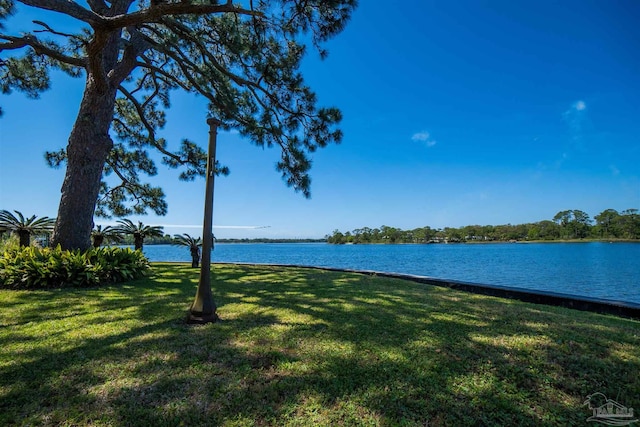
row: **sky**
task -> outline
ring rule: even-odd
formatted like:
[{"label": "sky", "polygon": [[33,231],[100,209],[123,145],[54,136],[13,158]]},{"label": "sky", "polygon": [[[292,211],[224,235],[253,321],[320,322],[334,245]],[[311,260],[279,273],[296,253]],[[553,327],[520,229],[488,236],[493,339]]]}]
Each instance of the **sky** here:
[{"label": "sky", "polygon": [[[398,3],[362,0],[345,30],[327,43],[329,57],[323,61],[311,47],[302,67],[306,82],[316,91],[321,106],[337,106],[343,112],[343,142],[319,150],[313,155],[311,198],[307,199],[286,186],[275,169],[278,150],[260,148],[233,132],[219,132],[217,158],[232,171],[229,176],[216,178],[214,202],[214,232],[218,238],[321,238],[337,229],[347,231],[362,227],[435,228],[526,223],[552,219],[559,210],[579,209],[593,217],[606,209],[640,208],[640,32],[637,25],[640,3],[634,0],[608,1],[440,1],[411,0]],[[56,217],[64,171],[46,166],[43,153],[65,147],[82,96],[83,80],[53,73],[52,88],[35,101],[17,92],[0,96],[4,116],[0,120],[0,209],[18,210],[27,215]],[[204,178],[188,183],[177,180],[178,173],[158,164],[159,174],[146,180],[163,187],[169,207],[167,216],[130,216],[132,220],[165,227],[167,233],[201,234],[204,200]],[[175,91],[162,135],[175,148],[184,137],[207,147],[206,101]],[[9,29],[32,29],[31,20],[44,16],[23,7],[6,23]],[[96,224],[113,224],[114,220],[95,219]]]}]

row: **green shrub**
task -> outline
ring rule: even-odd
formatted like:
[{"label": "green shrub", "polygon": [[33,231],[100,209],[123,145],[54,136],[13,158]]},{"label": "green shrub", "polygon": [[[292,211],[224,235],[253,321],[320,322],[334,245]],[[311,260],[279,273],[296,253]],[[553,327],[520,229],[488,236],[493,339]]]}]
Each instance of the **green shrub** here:
[{"label": "green shrub", "polygon": [[7,232],[2,232],[4,233],[0,233],[0,254],[7,250],[19,247],[19,239],[16,234]]},{"label": "green shrub", "polygon": [[149,262],[140,251],[134,251],[128,248],[94,248],[85,252],[62,250],[59,246],[55,248],[40,248],[32,246],[21,248],[12,246],[5,249],[0,258],[0,287],[19,289],[36,289],[66,287],[90,287],[105,284],[122,282],[142,277],[149,271]]}]

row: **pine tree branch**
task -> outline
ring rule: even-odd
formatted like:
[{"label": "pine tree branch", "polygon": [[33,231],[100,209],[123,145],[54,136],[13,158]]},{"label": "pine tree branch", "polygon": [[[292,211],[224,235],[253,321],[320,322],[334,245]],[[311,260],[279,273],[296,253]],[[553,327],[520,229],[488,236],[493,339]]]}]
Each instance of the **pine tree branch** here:
[{"label": "pine tree branch", "polygon": [[88,24],[95,28],[105,25],[105,18],[90,10],[84,8],[74,1],[68,0],[17,0],[18,2],[36,8],[48,10],[66,15],[79,20]]},{"label": "pine tree branch", "polygon": [[[145,82],[147,81],[151,74],[148,70],[145,70],[145,71],[142,77],[138,80],[138,84],[137,85],[133,90],[129,90],[129,92],[133,95],[143,90],[145,86]],[[136,67],[138,67],[138,62],[136,62]]]},{"label": "pine tree branch", "polygon": [[246,9],[242,7],[233,5],[231,1],[227,1],[224,5],[204,4],[193,4],[188,2],[170,3],[164,3],[153,5],[151,7],[131,13],[104,18],[104,25],[111,29],[122,28],[133,25],[138,25],[148,23],[157,23],[167,16],[194,15],[232,13],[238,15],[258,17],[262,17],[264,13],[250,9]]},{"label": "pine tree branch", "polygon": [[[154,89],[153,91],[141,105],[141,107],[143,110],[154,101],[154,97],[155,99],[160,93],[160,89],[158,85],[158,81],[152,76],[151,76],[152,82],[153,80]],[[152,74],[148,73],[147,75],[151,75]]]},{"label": "pine tree branch", "polygon": [[231,72],[225,67],[221,65],[214,55],[211,54],[210,49],[201,42],[198,38],[193,36],[192,30],[186,27],[182,24],[169,18],[167,18],[162,21],[166,26],[183,40],[193,43],[196,48],[200,51],[202,57],[208,61],[215,69],[217,71],[227,77],[239,86],[248,87],[254,87],[267,94],[268,91],[257,83],[241,77],[236,74]]},{"label": "pine tree branch", "polygon": [[180,50],[173,51],[163,44],[157,42],[147,35],[146,40],[152,45],[155,50],[162,53],[173,60],[180,70],[183,76],[189,83],[192,87],[189,91],[194,90],[203,96],[214,105],[220,108],[224,108],[223,104],[219,102],[215,95],[205,88],[204,88],[193,78],[193,74],[199,74],[198,66],[191,61]]},{"label": "pine tree branch", "polygon": [[104,1],[105,0],[87,0],[87,2],[91,9],[92,10],[102,15],[105,14],[108,9],[108,7]]},{"label": "pine tree branch", "polygon": [[138,101],[127,89],[120,85],[118,89],[132,104],[136,110],[136,111],[141,122],[146,129],[148,133],[148,138],[151,143],[155,146],[155,128],[150,124],[146,118],[145,112],[143,107]]},{"label": "pine tree branch", "polygon": [[[277,109],[265,104],[262,99],[256,91],[259,90],[275,104],[284,111],[292,115],[296,113],[280,103],[267,89],[259,84],[243,78],[229,71],[218,62],[204,45],[191,35],[187,33],[188,29],[184,28],[181,24],[174,20],[165,19],[163,22],[171,31],[194,44],[207,64],[211,65],[214,69],[230,79],[240,86],[244,87],[252,93],[254,99],[265,111],[269,111],[281,128],[283,125]],[[206,97],[215,105],[220,106],[216,98],[208,91],[198,85],[191,77],[194,72],[184,68],[184,64],[188,64],[194,71],[199,72],[199,67],[188,59],[188,58],[182,51],[178,49],[174,52],[168,49],[166,45],[156,45],[155,48],[172,57],[182,70],[184,76],[189,80],[199,93]],[[262,127],[267,133],[273,135],[276,143],[280,146],[284,157],[288,156],[290,151],[279,132],[274,132],[272,128],[268,128]],[[308,117],[305,113],[301,115]],[[236,120],[243,121],[237,117]],[[156,42],[149,38],[149,41]]]},{"label": "pine tree branch", "polygon": [[[147,131],[148,135],[149,143],[161,153],[166,156],[172,159],[177,163],[184,165],[189,163],[188,161],[177,155],[165,149],[155,138],[155,129],[148,121],[145,115],[144,104],[142,104],[124,87],[120,86],[119,90],[133,105],[141,122]],[[147,103],[158,93],[157,91],[148,98]]]},{"label": "pine tree branch", "polygon": [[46,32],[56,35],[65,37],[69,38],[73,38],[77,40],[82,40],[81,38],[74,34],[63,33],[52,29],[48,24],[42,21],[37,20],[33,20],[32,22],[45,28],[45,30],[34,30],[35,33]]},{"label": "pine tree branch", "polygon": [[153,65],[149,59],[141,56],[145,62],[138,61],[135,66],[147,69],[155,75],[159,75],[163,77],[165,82],[169,83],[170,82],[176,85],[189,92],[192,90],[189,86],[185,84],[180,80],[165,71],[161,67]]},{"label": "pine tree branch", "polygon": [[144,39],[143,35],[135,28],[126,28],[130,35],[130,37],[120,60],[113,70],[109,75],[109,79],[114,85],[118,85],[127,78],[136,66],[137,62],[137,57],[145,51],[148,47],[148,45]]},{"label": "pine tree branch", "polygon": [[[170,18],[167,18],[162,21],[166,26],[183,40],[186,40],[194,44],[196,48],[200,51],[201,56],[209,63],[220,73],[230,79],[239,86],[247,88],[252,94],[257,102],[261,105],[264,110],[270,111],[277,116],[276,109],[268,106],[263,102],[257,91],[261,92],[265,97],[269,98],[274,105],[279,109],[290,115],[297,115],[301,117],[309,118],[310,115],[292,110],[278,101],[276,97],[265,87],[261,85],[261,77],[257,82],[246,79],[232,72],[221,64],[211,53],[209,48],[196,37],[193,37],[191,30],[182,24]],[[246,68],[251,68],[244,63],[240,58],[241,65]],[[279,117],[277,117],[279,124],[282,124]]]},{"label": "pine tree branch", "polygon": [[58,61],[72,66],[81,67],[86,67],[87,63],[86,59],[73,57],[67,55],[44,44],[36,37],[31,34],[28,34],[21,37],[17,37],[0,34],[0,39],[7,40],[7,43],[0,43],[0,51],[20,49],[26,47],[32,47],[37,55],[44,55]]},{"label": "pine tree branch", "polygon": [[[279,115],[275,109],[265,104],[256,91],[259,91],[267,97],[282,110],[289,114],[296,114],[294,112],[278,102],[276,98],[264,87],[258,83],[241,77],[236,74],[231,72],[225,67],[221,65],[207,47],[195,37],[191,35],[189,29],[177,21],[168,18],[163,21],[168,28],[182,38],[194,44],[207,64],[210,64],[217,71],[231,80],[239,86],[247,88],[252,94],[255,99],[265,111],[269,111],[273,115],[280,126],[283,126]],[[197,69],[197,65],[193,64],[193,67]],[[183,62],[187,59],[183,57]]]},{"label": "pine tree branch", "polygon": [[104,31],[95,30],[93,37],[87,48],[88,58],[88,72],[93,78],[98,93],[104,93],[108,90],[107,77],[104,68],[104,48],[108,41],[110,35],[108,32]]},{"label": "pine tree branch", "polygon": [[134,206],[138,206],[144,202],[144,196],[152,197],[154,196],[146,191],[143,185],[132,181],[123,175],[117,164],[107,160],[106,162],[121,181],[121,183],[105,192],[103,197],[100,198],[100,201],[108,200],[111,193],[114,193],[120,189],[124,189],[134,198],[135,202]]}]

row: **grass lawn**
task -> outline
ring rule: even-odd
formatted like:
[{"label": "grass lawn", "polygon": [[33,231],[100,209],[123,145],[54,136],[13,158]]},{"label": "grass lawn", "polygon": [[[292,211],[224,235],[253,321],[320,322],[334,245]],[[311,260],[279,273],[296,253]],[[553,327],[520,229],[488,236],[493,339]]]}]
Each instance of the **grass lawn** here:
[{"label": "grass lawn", "polygon": [[183,320],[195,293],[199,272],[183,264],[153,264],[154,277],[126,284],[96,289],[67,289],[51,291],[0,291],[0,425],[208,426],[223,425],[408,425],[585,425],[591,411],[582,405],[589,394],[599,392],[640,413],[640,322],[590,313],[482,296],[394,279],[308,269],[218,265],[213,270],[215,299],[223,322],[201,326],[188,326]]}]

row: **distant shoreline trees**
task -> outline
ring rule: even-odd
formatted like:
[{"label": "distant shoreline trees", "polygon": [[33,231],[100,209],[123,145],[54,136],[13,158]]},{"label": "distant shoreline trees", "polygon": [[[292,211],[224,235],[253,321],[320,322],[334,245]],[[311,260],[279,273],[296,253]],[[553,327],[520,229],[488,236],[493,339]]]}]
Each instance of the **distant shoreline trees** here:
[{"label": "distant shoreline trees", "polygon": [[550,220],[517,225],[470,225],[458,228],[445,227],[444,229],[435,229],[428,226],[407,230],[385,226],[373,229],[366,227],[344,232],[335,229],[332,234],[326,236],[327,242],[332,244],[403,243],[440,243],[514,241],[546,241],[586,239],[611,239],[640,240],[640,215],[638,209],[627,209],[620,212],[613,209],[607,209],[591,219],[586,212],[578,210],[568,210],[559,212]]}]

